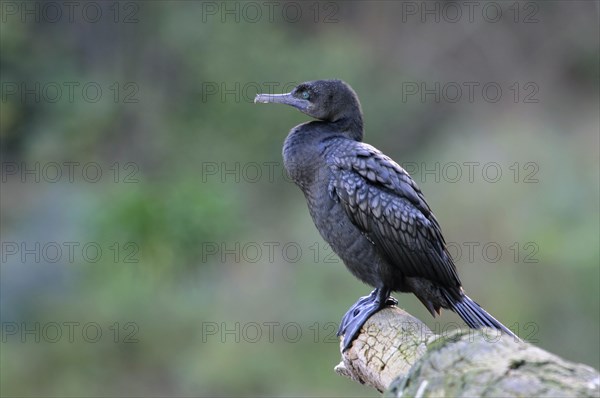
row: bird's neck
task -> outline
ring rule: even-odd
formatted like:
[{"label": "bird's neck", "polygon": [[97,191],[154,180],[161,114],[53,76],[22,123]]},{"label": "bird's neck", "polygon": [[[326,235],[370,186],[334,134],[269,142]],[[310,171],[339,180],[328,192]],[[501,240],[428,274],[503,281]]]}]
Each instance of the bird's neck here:
[{"label": "bird's neck", "polygon": [[362,116],[360,113],[347,116],[343,116],[335,121],[330,123],[334,130],[338,131],[343,132],[350,138],[357,141],[362,141],[363,135],[363,123]]}]

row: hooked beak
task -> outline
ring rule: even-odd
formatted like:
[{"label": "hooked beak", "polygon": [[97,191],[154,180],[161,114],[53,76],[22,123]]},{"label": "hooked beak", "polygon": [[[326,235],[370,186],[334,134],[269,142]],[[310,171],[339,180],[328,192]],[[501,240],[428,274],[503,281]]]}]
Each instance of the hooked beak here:
[{"label": "hooked beak", "polygon": [[255,98],[254,103],[279,103],[289,105],[294,107],[305,113],[306,113],[311,103],[307,100],[301,99],[294,96],[290,92],[285,94],[258,94]]}]

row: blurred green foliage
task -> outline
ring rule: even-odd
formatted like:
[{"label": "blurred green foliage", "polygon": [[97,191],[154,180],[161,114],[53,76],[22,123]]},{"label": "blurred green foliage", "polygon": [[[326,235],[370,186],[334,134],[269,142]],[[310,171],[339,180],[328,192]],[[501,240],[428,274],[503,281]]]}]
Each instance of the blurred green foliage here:
[{"label": "blurred green foliage", "polygon": [[[3,95],[0,111],[2,172],[2,243],[79,242],[74,261],[62,257],[57,263],[4,253],[0,272],[2,336],[0,359],[0,393],[4,396],[376,396],[375,392],[333,374],[339,356],[333,325],[356,299],[370,291],[354,279],[324,245],[311,222],[301,192],[284,176],[280,152],[287,130],[307,118],[292,109],[252,104],[255,92],[273,87],[276,92],[305,80],[336,77],[348,81],[362,98],[367,140],[411,170],[441,222],[448,241],[462,250],[456,261],[467,292],[496,317],[542,347],[569,359],[600,367],[598,96],[598,46],[597,3],[538,3],[536,24],[516,23],[512,20],[448,23],[403,16],[401,3],[304,3],[304,17],[294,24],[278,15],[272,23],[265,14],[256,22],[207,13],[206,4],[224,8],[223,2],[156,2],[99,3],[106,17],[93,24],[77,16],[75,23],[30,20],[2,9],[0,66]],[[497,82],[504,90],[502,101],[469,100],[451,101],[405,95],[406,82],[470,82]],[[73,183],[63,176],[58,183],[5,174],[8,163],[31,168],[38,162],[98,164],[103,174],[97,183],[86,181],[79,166]],[[98,102],[85,100],[80,91],[54,102],[7,94],[8,84],[50,84],[94,82],[104,90]],[[456,162],[499,163],[504,176],[495,184],[484,180],[478,167],[473,180],[426,172]],[[451,313],[434,320],[413,296],[402,295],[399,303],[437,330],[459,320]],[[63,336],[52,342],[21,331],[54,323],[62,325]],[[535,82],[537,103],[513,100],[512,83]],[[88,241],[103,248],[99,261],[86,261],[80,249]],[[502,248],[498,261],[486,261],[480,247],[491,242]],[[97,342],[86,341],[80,328],[93,323],[103,332]],[[79,327],[70,342],[64,322],[77,322]],[[468,259],[467,242],[478,244],[474,259]],[[239,12],[245,3],[229,2]],[[114,6],[122,13],[114,24]],[[123,24],[126,14],[137,21]],[[323,23],[333,9],[334,20]],[[315,24],[315,4],[320,13]]]}]

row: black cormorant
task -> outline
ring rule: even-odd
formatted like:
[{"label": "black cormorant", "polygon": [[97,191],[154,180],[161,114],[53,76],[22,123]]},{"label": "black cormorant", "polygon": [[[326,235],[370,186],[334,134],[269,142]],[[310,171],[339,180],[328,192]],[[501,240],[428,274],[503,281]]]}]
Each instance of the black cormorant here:
[{"label": "black cormorant", "polygon": [[343,317],[337,336],[344,335],[343,349],[348,349],[368,317],[387,305],[398,303],[390,295],[391,291],[413,292],[434,317],[442,308],[454,311],[472,328],[491,327],[516,337],[513,333],[467,296],[463,290],[452,258],[447,249],[440,226],[418,186],[403,168],[376,148],[363,142],[363,124],[361,107],[356,94],[350,86],[341,80],[317,80],[300,84],[287,94],[258,94],[254,102],[287,104],[318,120],[301,124],[293,128],[286,138],[283,149],[284,164],[288,173],[305,195],[310,213],[319,232],[352,273],[359,279],[375,288],[370,295],[360,298]]}]

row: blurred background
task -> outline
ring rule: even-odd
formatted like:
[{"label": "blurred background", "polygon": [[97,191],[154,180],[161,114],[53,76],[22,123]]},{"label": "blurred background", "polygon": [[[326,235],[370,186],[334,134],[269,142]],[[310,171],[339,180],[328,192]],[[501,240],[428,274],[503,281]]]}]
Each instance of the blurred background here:
[{"label": "blurred background", "polygon": [[[302,193],[286,178],[280,151],[288,130],[308,118],[290,107],[252,104],[256,92],[286,92],[305,79],[340,78],[352,85],[363,103],[366,139],[406,168],[421,187],[442,226],[468,294],[522,337],[566,359],[600,367],[599,226],[599,61],[598,1],[448,3],[444,2],[6,2],[0,2],[1,131],[1,300],[0,391],[3,396],[377,396],[374,392],[332,372],[340,357],[335,332],[340,318],[356,299],[372,290],[353,278],[320,238],[310,219]],[[435,320],[413,296],[397,295],[401,306],[439,333],[465,326],[450,312]]]}]

